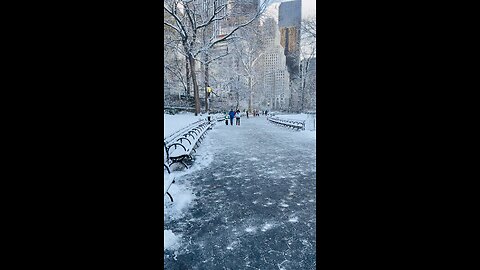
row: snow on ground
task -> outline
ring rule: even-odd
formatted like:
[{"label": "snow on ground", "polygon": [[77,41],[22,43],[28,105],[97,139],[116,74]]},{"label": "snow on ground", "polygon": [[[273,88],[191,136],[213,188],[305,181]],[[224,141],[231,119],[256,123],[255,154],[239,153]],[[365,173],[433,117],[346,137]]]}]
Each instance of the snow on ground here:
[{"label": "snow on ground", "polygon": [[[196,116],[192,113],[186,112],[182,112],[174,115],[166,114],[164,114],[164,138],[181,129],[199,120],[203,119],[207,119],[208,115],[206,114],[200,114]],[[214,117],[223,116],[223,114],[213,114],[210,116]]]},{"label": "snow on ground", "polygon": [[[168,250],[176,252],[182,245],[182,238],[183,232],[172,226],[181,220],[185,219],[190,209],[197,207],[196,205],[201,198],[195,197],[194,186],[199,184],[191,182],[199,173],[205,173],[206,169],[221,161],[214,159],[214,154],[218,154],[219,146],[217,140],[218,133],[224,133],[221,128],[227,128],[232,131],[236,128],[246,129],[249,120],[244,117],[242,121],[243,125],[239,127],[234,126],[225,127],[223,122],[216,122],[216,126],[206,135],[208,139],[204,140],[199,147],[194,162],[188,170],[174,171],[170,174],[164,172],[164,193],[168,190],[174,200],[173,204],[167,194],[164,198],[164,222],[167,226],[164,229],[164,251]],[[175,115],[164,115],[164,128],[166,136],[206,116],[196,116],[192,113],[183,113]],[[293,131],[274,126],[268,124],[266,118],[252,118],[264,123],[268,129],[273,128],[276,132],[287,133],[296,137],[303,137],[315,140],[315,131]],[[278,225],[273,222],[265,222],[264,224],[255,226],[249,226],[243,230],[247,233],[266,232]],[[249,163],[254,163],[263,162],[261,155],[253,154],[244,158],[243,161]],[[306,120],[309,115],[280,115],[278,116],[287,119]],[[276,203],[286,214],[291,205],[282,200]],[[275,203],[269,201],[262,203],[255,199],[251,204],[269,207]],[[290,216],[288,220],[290,224],[298,223],[299,219],[295,216]],[[232,180],[239,177],[244,178],[244,176],[241,172],[237,172],[230,176]],[[215,171],[211,176],[215,178],[224,174],[222,171]],[[236,247],[238,243],[231,242],[227,249],[232,250]],[[261,192],[257,190],[253,195],[261,197]],[[240,154],[239,150],[234,150],[231,154]],[[258,176],[266,177],[268,173]],[[175,179],[175,183],[171,185],[172,179]],[[233,188],[229,186],[225,189],[230,190]],[[250,179],[244,179],[246,184]],[[305,175],[302,171],[301,175]],[[284,157],[277,157],[281,159]]]},{"label": "snow on ground", "polygon": [[315,211],[316,200],[315,195],[316,186],[315,137],[307,138],[310,131],[296,131],[269,123],[264,116],[247,119],[243,117],[240,126],[227,126],[222,122],[217,122],[198,149],[196,160],[189,170],[172,172],[176,181],[170,190],[174,199],[174,204],[166,196],[164,210],[164,269],[245,269],[249,268],[262,269],[315,269],[316,224]]},{"label": "snow on ground", "polygon": [[174,115],[164,114],[164,138],[177,131],[201,119],[205,119],[208,117],[205,115],[201,115],[195,116],[194,113],[190,113],[184,112],[186,113],[179,113]]},{"label": "snow on ground", "polygon": [[307,114],[301,113],[303,114],[276,114],[275,117],[284,118],[282,119],[297,120],[307,120],[307,119],[309,115]]},{"label": "snow on ground", "polygon": [[[199,151],[195,161],[188,170],[172,171],[170,175],[164,169],[164,194],[168,191],[173,198],[174,202],[171,202],[169,195],[164,196],[164,222],[178,219],[182,217],[188,208],[196,198],[192,190],[191,184],[185,180],[186,176],[207,167],[213,160],[211,153],[208,150],[209,143],[205,141],[196,149]],[[182,114],[170,115],[164,114],[164,137],[201,119],[205,119],[207,116],[196,116],[192,113],[180,113]],[[164,250],[168,249],[173,250],[177,249],[180,245],[181,238],[173,233],[172,230],[164,230]],[[175,183],[171,184],[174,179]]]},{"label": "snow on ground", "polygon": [[304,121],[305,119],[305,131],[301,131],[303,136],[310,138],[316,138],[316,125],[317,127],[316,115],[301,113],[303,114],[277,114],[274,116],[283,119],[293,120]]},{"label": "snow on ground", "polygon": [[170,249],[172,250],[177,249],[180,243],[180,239],[181,235],[176,235],[170,230],[164,230],[164,249]]}]

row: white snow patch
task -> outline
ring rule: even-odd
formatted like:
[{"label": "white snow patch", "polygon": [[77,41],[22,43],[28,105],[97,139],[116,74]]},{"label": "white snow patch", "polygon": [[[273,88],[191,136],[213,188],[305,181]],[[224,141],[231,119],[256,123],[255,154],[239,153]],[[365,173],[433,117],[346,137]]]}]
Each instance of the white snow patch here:
[{"label": "white snow patch", "polygon": [[166,137],[183,128],[199,120],[203,119],[207,119],[206,115],[202,116],[198,115],[199,116],[195,116],[194,113],[181,113],[173,115],[165,114],[164,115],[164,137]]},{"label": "white snow patch", "polygon": [[168,250],[173,250],[177,249],[180,245],[180,239],[181,241],[180,235],[176,235],[170,230],[164,230],[164,250],[170,249]]},{"label": "white snow patch", "polygon": [[260,159],[253,157],[249,157],[251,158],[246,158],[247,160],[252,161],[259,161]]},{"label": "white snow patch", "polygon": [[240,242],[236,241],[233,241],[233,242],[229,244],[226,248],[229,250],[231,250]]},{"label": "white snow patch", "polygon": [[298,222],[298,217],[293,217],[288,220],[290,222]]},{"label": "white snow patch", "polygon": [[295,133],[302,137],[309,138],[316,140],[316,130],[315,130],[317,126],[316,116],[314,115],[309,114],[305,114],[301,113],[303,114],[280,115],[278,115],[274,116],[283,119],[302,121],[305,121],[305,130]]},{"label": "white snow patch", "polygon": [[279,204],[279,206],[284,207],[289,207],[289,205],[284,203],[280,203],[282,204]]},{"label": "white snow patch", "polygon": [[256,228],[254,227],[248,227],[244,230],[247,232],[255,232],[256,230]]},{"label": "white snow patch", "polygon": [[267,223],[262,227],[261,231],[265,232],[266,231],[272,228],[273,228],[274,224],[272,223]]},{"label": "white snow patch", "polygon": [[166,216],[173,219],[178,218],[182,216],[184,211],[190,204],[195,198],[195,196],[190,187],[186,185],[181,185],[176,183],[172,184],[169,190],[169,192],[173,198],[173,203],[167,195],[164,199],[164,219]]}]

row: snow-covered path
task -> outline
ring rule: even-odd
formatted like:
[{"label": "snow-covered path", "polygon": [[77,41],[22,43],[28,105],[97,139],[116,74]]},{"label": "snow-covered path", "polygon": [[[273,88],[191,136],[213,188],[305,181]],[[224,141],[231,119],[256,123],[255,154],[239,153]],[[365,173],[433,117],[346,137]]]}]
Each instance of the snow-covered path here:
[{"label": "snow-covered path", "polygon": [[276,126],[268,122],[265,117],[243,118],[241,126],[226,126],[224,122],[218,122],[214,128],[207,136],[205,142],[209,149],[200,147],[199,151],[207,151],[215,158],[208,167],[186,176],[195,190],[196,201],[181,219],[166,221],[165,228],[183,236],[181,247],[175,255],[171,251],[165,250],[164,269],[315,269],[316,261],[316,167],[315,160],[316,156],[315,139],[300,132]]}]

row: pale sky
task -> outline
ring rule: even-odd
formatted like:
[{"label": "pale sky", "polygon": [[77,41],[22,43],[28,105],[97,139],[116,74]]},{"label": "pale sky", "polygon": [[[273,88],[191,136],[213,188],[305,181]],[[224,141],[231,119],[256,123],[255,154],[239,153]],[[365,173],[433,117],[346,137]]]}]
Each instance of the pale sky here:
[{"label": "pale sky", "polygon": [[308,17],[311,16],[316,16],[316,1],[314,0],[302,0],[302,18]]},{"label": "pale sky", "polygon": [[[311,16],[316,16],[316,1],[314,0],[302,0],[302,18],[305,18]],[[275,0],[271,2],[273,3],[286,2],[292,0]]]}]

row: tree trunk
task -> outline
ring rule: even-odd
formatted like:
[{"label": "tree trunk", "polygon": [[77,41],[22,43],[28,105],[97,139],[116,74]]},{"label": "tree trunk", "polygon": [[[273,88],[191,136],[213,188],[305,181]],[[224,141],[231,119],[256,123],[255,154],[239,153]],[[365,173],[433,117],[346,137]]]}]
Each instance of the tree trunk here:
[{"label": "tree trunk", "polygon": [[249,75],[249,81],[248,79],[249,85],[250,95],[248,109],[251,113],[252,107],[253,91],[252,82],[251,75],[250,77]]},{"label": "tree trunk", "polygon": [[188,53],[188,57],[190,66],[190,70],[193,86],[194,90],[195,108],[195,116],[197,116],[200,112],[200,105],[199,92],[197,80],[195,70],[195,61],[193,56],[192,53]]},{"label": "tree trunk", "polygon": [[302,113],[304,111],[304,107],[305,93],[305,86],[302,86],[302,98],[301,105],[301,109]]},{"label": "tree trunk", "polygon": [[236,110],[240,109],[239,108],[239,93],[237,90],[236,95]]},{"label": "tree trunk", "polygon": [[236,110],[240,109],[239,108],[239,90],[240,92],[239,85],[239,77],[241,76],[237,75],[237,79],[236,94]]},{"label": "tree trunk", "polygon": [[186,67],[185,65],[186,75],[186,93],[185,93],[187,97],[190,96],[190,88],[191,90],[190,83],[190,75],[189,64],[189,60],[188,56],[186,56],[185,61]]},{"label": "tree trunk", "polygon": [[305,94],[306,88],[305,90],[306,82],[305,84],[306,76],[306,72],[303,71],[305,70],[301,70],[301,75],[304,75],[302,76],[301,77],[301,109],[302,113],[304,110]]},{"label": "tree trunk", "polygon": [[208,57],[208,53],[209,52],[205,53],[205,75],[204,73],[205,79],[205,112],[208,112],[209,108],[208,99],[208,93],[207,88],[209,85],[209,68]]}]

